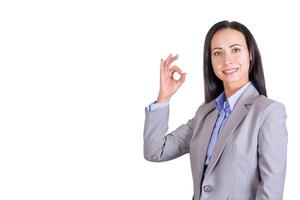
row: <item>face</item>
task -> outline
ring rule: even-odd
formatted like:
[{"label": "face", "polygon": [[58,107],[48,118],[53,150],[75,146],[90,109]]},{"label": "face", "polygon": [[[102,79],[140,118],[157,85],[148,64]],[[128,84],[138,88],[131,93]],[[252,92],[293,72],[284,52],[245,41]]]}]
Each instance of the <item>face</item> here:
[{"label": "face", "polygon": [[224,87],[240,87],[249,81],[249,66],[251,57],[249,53],[246,41],[244,35],[240,32],[236,30],[232,29],[221,29],[214,34],[211,43],[211,58],[213,69],[215,74],[223,83]]}]

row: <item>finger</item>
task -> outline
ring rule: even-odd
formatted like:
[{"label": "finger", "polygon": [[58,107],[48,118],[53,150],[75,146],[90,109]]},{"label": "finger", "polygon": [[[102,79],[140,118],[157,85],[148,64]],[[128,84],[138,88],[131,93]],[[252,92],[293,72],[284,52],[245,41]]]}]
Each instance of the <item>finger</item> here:
[{"label": "finger", "polygon": [[166,59],[166,60],[162,59],[161,58],[160,69],[161,73],[162,72],[166,69],[167,69],[166,64],[167,60],[168,60],[170,59],[171,55],[170,53],[169,55]]},{"label": "finger", "polygon": [[160,62],[160,70],[162,71],[164,67],[165,64],[163,59],[161,59]]},{"label": "finger", "polygon": [[177,54],[171,58],[169,62],[170,64],[174,62],[174,61],[178,59],[179,55]]},{"label": "finger", "polygon": [[178,54],[176,54],[176,55],[171,57],[168,61],[168,62],[165,63],[167,67],[170,67],[173,62],[178,58]]},{"label": "finger", "polygon": [[177,82],[181,85],[185,80],[186,74],[188,73],[182,73],[180,78],[175,82]]},{"label": "finger", "polygon": [[167,58],[166,58],[165,62],[165,66],[167,66],[169,62],[172,57],[172,56],[171,52]]},{"label": "finger", "polygon": [[175,65],[170,68],[170,72],[173,74],[175,72],[179,72],[177,73],[182,74],[182,70],[177,66]]}]

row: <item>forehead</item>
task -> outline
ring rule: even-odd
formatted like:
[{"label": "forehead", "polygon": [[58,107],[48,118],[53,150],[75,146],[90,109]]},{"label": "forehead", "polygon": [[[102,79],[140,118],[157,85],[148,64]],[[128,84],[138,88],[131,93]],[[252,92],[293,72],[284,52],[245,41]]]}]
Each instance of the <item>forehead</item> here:
[{"label": "forehead", "polygon": [[217,31],[213,36],[211,42],[211,49],[215,48],[216,47],[227,47],[233,44],[239,44],[245,47],[247,46],[246,43],[245,37],[244,36],[241,32],[234,29],[226,28],[228,29],[222,29]]}]

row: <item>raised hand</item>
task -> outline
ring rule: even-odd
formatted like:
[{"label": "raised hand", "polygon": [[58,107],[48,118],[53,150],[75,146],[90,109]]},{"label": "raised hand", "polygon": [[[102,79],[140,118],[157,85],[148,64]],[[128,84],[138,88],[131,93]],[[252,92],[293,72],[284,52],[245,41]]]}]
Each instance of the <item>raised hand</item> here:
[{"label": "raised hand", "polygon": [[[173,57],[171,53],[166,59],[166,60],[161,59],[160,72],[160,88],[157,100],[158,103],[162,102],[169,101],[172,96],[178,89],[181,86],[185,80],[186,73],[183,73],[181,69],[177,66],[175,65],[171,66],[172,63],[178,58],[178,54],[174,56]],[[173,75],[176,71],[180,76],[179,80],[174,79]]]}]

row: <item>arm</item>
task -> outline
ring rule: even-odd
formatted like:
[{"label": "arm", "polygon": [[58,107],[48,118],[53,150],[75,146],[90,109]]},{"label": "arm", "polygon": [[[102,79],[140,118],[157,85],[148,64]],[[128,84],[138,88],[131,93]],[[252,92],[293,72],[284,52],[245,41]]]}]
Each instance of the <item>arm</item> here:
[{"label": "arm", "polygon": [[258,142],[259,168],[261,179],[256,195],[256,200],[282,200],[286,170],[287,150],[287,146],[288,136],[286,126],[286,113],[284,105],[280,103],[276,102],[267,107],[260,130],[258,138]]},{"label": "arm", "polygon": [[[180,68],[175,65],[171,66],[171,65],[178,57],[178,55],[174,56],[173,57],[171,53],[166,60],[161,59],[160,72],[160,88],[158,97],[156,102],[159,104],[150,106],[145,109],[146,114],[144,128],[144,159],[151,161],[157,161],[155,162],[170,160],[180,156],[188,152],[189,145],[189,141],[191,137],[192,133],[192,121],[190,121],[186,124],[181,126],[170,134],[166,135],[168,129],[169,111],[169,107],[168,102],[174,94],[183,83],[185,79],[186,73],[183,73]],[[177,80],[174,79],[173,75],[176,71],[178,73],[182,76]],[[151,109],[151,107],[156,107],[155,109]]]},{"label": "arm", "polygon": [[159,162],[171,160],[185,154],[185,153],[189,152],[189,143],[192,136],[193,130],[193,119],[189,120],[187,123],[182,125],[172,132],[166,135],[168,130],[169,110],[169,105],[156,109],[152,111],[145,110],[144,138],[144,158],[149,161]]}]

